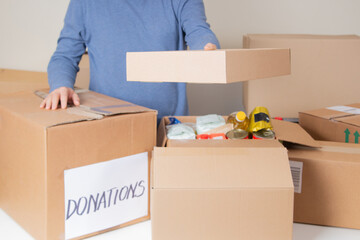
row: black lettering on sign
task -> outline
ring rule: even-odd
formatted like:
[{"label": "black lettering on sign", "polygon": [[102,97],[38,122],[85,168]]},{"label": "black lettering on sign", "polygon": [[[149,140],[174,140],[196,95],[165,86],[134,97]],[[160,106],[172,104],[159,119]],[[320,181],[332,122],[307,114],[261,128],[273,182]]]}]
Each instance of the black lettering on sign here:
[{"label": "black lettering on sign", "polygon": [[94,213],[103,209],[109,208],[114,206],[118,203],[124,201],[142,197],[146,190],[146,184],[145,180],[140,180],[134,184],[130,184],[127,186],[122,186],[121,188],[115,187],[112,188],[99,193],[91,194],[88,196],[82,196],[78,199],[68,199],[66,209],[66,220],[70,219],[74,214],[80,216],[89,214]]}]

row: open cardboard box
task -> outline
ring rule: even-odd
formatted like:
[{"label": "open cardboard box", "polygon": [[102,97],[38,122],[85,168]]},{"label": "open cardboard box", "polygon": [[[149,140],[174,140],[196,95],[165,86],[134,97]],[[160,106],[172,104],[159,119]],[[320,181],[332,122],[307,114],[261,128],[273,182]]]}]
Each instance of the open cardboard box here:
[{"label": "open cardboard box", "polygon": [[78,92],[81,100],[81,106],[51,111],[40,109],[41,97],[47,93],[39,91],[36,96],[33,92],[22,92],[0,97],[0,207],[36,239],[79,239],[106,231],[149,219],[149,156],[156,141],[156,111],[89,91]]},{"label": "open cardboard box", "polygon": [[289,147],[289,155],[292,171],[297,173],[294,179],[295,190],[294,209],[294,220],[295,222],[360,229],[360,174],[360,144],[318,141],[322,148],[312,148],[296,146]]},{"label": "open cardboard box", "polygon": [[[151,191],[152,235],[153,240],[180,239],[265,239],[292,239],[293,208],[293,186],[288,158],[287,151],[278,140],[167,140],[165,127],[170,121],[165,117],[161,121],[158,131],[158,145],[154,150],[152,171],[153,175]],[[320,146],[299,125],[288,122],[271,120],[278,139],[294,142],[308,146],[316,147]],[[195,122],[196,117],[189,116],[187,117],[175,117],[182,122]]]},{"label": "open cardboard box", "polygon": [[333,141],[337,142],[352,143],[359,143],[360,137],[360,103],[352,104],[339,106],[335,106],[324,108],[305,111],[299,113],[299,121],[301,126],[314,138],[318,140]]}]

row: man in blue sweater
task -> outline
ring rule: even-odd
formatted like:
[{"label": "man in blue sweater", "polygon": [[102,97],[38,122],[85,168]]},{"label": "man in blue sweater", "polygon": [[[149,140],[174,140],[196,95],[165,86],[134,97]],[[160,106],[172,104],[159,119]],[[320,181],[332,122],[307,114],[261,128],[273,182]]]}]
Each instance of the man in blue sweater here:
[{"label": "man in blue sweater", "polygon": [[186,50],[188,46],[192,50],[211,50],[219,48],[219,42],[207,23],[204,8],[203,0],[71,0],[66,15],[63,28],[60,35],[57,48],[48,65],[48,79],[50,87],[50,93],[39,107],[47,109],[56,109],[61,101],[61,108],[66,108],[68,101],[72,101],[75,105],[80,105],[80,99],[73,89],[80,59],[87,47],[90,61],[90,90],[121,99],[150,108],[158,110],[158,119],[166,115],[188,115],[186,92],[186,85],[182,83],[150,83],[126,82],[126,52],[150,51]]}]

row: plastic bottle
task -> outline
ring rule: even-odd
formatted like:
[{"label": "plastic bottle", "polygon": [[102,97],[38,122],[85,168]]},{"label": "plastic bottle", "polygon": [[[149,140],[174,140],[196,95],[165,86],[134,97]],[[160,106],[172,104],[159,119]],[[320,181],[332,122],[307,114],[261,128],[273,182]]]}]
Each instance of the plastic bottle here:
[{"label": "plastic bottle", "polygon": [[248,130],[249,120],[245,113],[242,111],[238,111],[240,112],[234,112],[229,115],[227,121],[227,123],[232,123],[235,129],[241,129],[246,131]]}]

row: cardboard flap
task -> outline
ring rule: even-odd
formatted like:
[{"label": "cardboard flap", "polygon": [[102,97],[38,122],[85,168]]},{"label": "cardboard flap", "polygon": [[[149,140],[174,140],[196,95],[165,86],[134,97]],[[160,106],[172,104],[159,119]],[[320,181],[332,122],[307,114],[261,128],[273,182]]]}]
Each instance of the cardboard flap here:
[{"label": "cardboard flap", "polygon": [[360,144],[344,143],[324,141],[317,141],[321,147],[319,148],[310,148],[292,145],[289,149],[289,159],[296,159],[301,161],[301,159],[309,159],[321,161],[347,162],[351,163],[360,164]]},{"label": "cardboard flap", "polygon": [[[118,114],[131,113],[150,111],[155,111],[150,109],[128,102],[115,98],[98,93],[84,89],[77,89],[76,91],[79,96],[81,104],[78,108],[80,108],[77,112],[83,111],[101,115],[105,116]],[[43,98],[47,97],[46,96],[48,91],[36,91],[35,94]]]},{"label": "cardboard flap", "polygon": [[40,109],[39,107],[42,100],[40,96],[44,97],[46,93],[39,91],[35,94],[29,91],[25,91],[5,96],[0,99],[0,106],[15,114],[17,114],[44,127],[48,127],[71,123],[82,121],[99,119],[109,115],[131,113],[149,111],[154,111],[149,109],[142,107],[120,100],[109,97],[104,95],[89,91],[79,92],[79,95],[81,103],[81,107],[72,107],[70,106],[66,109],[48,110]]},{"label": "cardboard flap", "polygon": [[153,187],[159,189],[226,189],[249,188],[293,188],[286,148],[281,147],[265,148],[258,147],[238,148],[163,148],[156,147],[154,150],[154,178]]},{"label": "cardboard flap", "polygon": [[272,119],[271,121],[275,132],[276,134],[276,138],[283,141],[294,143],[306,146],[315,147],[320,147],[319,143],[312,138],[301,126],[295,123],[280,120]]},{"label": "cardboard flap", "polygon": [[353,116],[349,116],[341,118],[337,118],[336,121],[341,122],[352,125],[356,126],[360,126],[360,115],[351,115]]},{"label": "cardboard flap", "polygon": [[322,118],[330,120],[335,118],[347,116],[351,115],[351,114],[344,112],[342,112],[334,110],[323,108],[325,109],[319,109],[302,112],[304,114],[306,114]]}]

